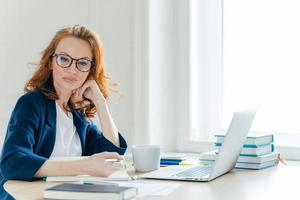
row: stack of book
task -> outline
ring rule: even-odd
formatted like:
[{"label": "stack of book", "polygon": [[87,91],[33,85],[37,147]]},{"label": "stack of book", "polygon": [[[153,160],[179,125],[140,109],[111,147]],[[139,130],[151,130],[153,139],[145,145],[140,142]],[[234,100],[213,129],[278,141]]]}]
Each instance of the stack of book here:
[{"label": "stack of book", "polygon": [[[278,163],[278,159],[279,153],[274,152],[274,144],[273,146],[274,134],[263,134],[251,133],[247,138],[243,146],[242,150],[235,166],[235,168],[254,169],[262,169],[268,167],[273,166]],[[226,136],[222,134],[217,134],[219,135],[215,135],[216,140],[215,144],[216,150],[202,153],[200,156],[200,163],[205,164],[212,164],[218,156],[218,150],[222,145]]]},{"label": "stack of book", "polygon": [[183,161],[184,159],[185,161],[186,155],[182,153],[163,153],[161,156],[160,162],[160,166],[178,165]]}]

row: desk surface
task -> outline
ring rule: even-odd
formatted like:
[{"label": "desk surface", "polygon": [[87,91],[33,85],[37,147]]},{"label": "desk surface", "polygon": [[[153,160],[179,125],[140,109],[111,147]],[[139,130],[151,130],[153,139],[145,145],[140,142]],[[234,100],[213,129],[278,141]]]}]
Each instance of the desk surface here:
[{"label": "desk surface", "polygon": [[[300,192],[300,167],[280,165],[262,170],[235,170],[210,182],[197,182],[175,181],[180,184],[180,187],[168,196],[162,197],[155,197],[151,196],[140,198],[143,199],[180,199],[199,200],[200,198],[208,200],[231,199],[247,200],[268,199],[284,199],[288,197],[288,199],[299,199]],[[4,186],[7,192],[11,194],[15,198],[20,200],[25,199],[39,200],[42,199],[43,189],[57,184],[59,183],[52,183],[41,181],[34,182],[18,181],[7,181]],[[157,180],[143,180],[143,182],[156,182]],[[167,181],[159,180],[159,181],[163,183],[174,182],[172,181]]]}]

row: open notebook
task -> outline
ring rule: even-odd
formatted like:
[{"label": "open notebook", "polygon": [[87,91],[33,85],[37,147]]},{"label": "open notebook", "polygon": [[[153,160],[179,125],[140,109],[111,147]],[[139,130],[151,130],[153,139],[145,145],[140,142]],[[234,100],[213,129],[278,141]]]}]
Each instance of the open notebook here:
[{"label": "open notebook", "polygon": [[[93,182],[112,181],[125,181],[130,180],[130,177],[127,172],[126,169],[122,169],[122,170],[117,171],[112,174],[108,177],[98,177],[86,175],[70,176],[49,176],[44,179],[48,182],[73,182],[78,181],[89,182]],[[85,157],[58,157],[56,158],[50,158],[53,160],[72,160],[81,159]]]}]

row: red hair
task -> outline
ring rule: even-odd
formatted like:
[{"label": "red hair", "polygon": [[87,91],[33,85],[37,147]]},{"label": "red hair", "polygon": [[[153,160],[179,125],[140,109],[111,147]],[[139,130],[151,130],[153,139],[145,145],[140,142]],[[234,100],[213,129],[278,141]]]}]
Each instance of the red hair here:
[{"label": "red hair", "polygon": [[[88,79],[94,79],[101,91],[105,98],[108,98],[108,86],[107,81],[109,78],[107,77],[105,72],[104,55],[102,43],[96,33],[89,29],[85,26],[79,25],[74,25],[76,26],[67,27],[60,29],[56,34],[46,49],[43,50],[41,58],[36,70],[31,78],[27,82],[24,88],[24,91],[27,92],[39,90],[43,92],[44,95],[51,99],[55,100],[59,99],[57,94],[53,85],[53,81],[51,65],[51,60],[54,53],[60,41],[64,38],[71,36],[86,41],[90,44],[93,56],[94,65],[91,69],[87,78]],[[88,117],[90,118],[94,117],[96,110],[95,106],[92,102],[88,107],[83,107],[79,106],[82,102],[72,102],[72,98],[70,101],[74,106],[76,104],[76,109],[79,110]]]}]

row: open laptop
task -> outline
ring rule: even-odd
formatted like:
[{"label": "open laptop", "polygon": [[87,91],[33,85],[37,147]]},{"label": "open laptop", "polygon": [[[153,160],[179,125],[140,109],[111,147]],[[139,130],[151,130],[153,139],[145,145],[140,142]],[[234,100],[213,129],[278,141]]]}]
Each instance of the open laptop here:
[{"label": "open laptop", "polygon": [[177,180],[196,181],[210,181],[228,172],[233,169],[235,165],[243,146],[244,141],[245,141],[249,131],[255,115],[255,110],[249,110],[245,111],[235,112],[228,129],[226,135],[225,139],[219,151],[219,154],[215,161],[213,165],[207,166],[182,166],[178,165],[174,166],[163,167],[157,170],[141,175],[142,178],[159,179]]}]

